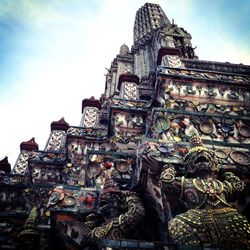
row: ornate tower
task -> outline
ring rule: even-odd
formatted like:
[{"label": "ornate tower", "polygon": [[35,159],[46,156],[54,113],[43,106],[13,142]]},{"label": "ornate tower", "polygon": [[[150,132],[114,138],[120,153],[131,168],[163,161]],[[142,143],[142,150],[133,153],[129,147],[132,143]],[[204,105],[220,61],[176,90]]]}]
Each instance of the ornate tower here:
[{"label": "ornate tower", "polygon": [[122,74],[133,74],[134,64],[133,56],[132,55],[127,45],[123,44],[120,49],[119,53],[115,59],[114,59],[108,72],[106,76],[105,96],[108,98],[114,96],[119,96],[118,83],[119,85],[119,76]]},{"label": "ornate tower", "polygon": [[4,245],[5,249],[27,249],[26,242],[31,249],[52,249],[59,245],[61,249],[129,249],[161,249],[165,247],[176,250],[178,244],[195,246],[220,247],[228,246],[242,248],[249,246],[246,235],[249,225],[243,214],[247,216],[249,195],[244,191],[249,189],[250,137],[250,67],[244,65],[198,60],[191,43],[191,35],[185,30],[169,20],[159,5],[147,3],[137,11],[134,26],[134,42],[131,49],[124,43],[107,72],[104,93],[100,99],[90,98],[83,99],[81,121],[79,126],[70,126],[63,118],[51,123],[51,132],[44,150],[39,150],[34,138],[20,145],[20,154],[10,174],[7,158],[0,162],[0,197],[1,201],[0,222],[0,245]]},{"label": "ornate tower", "polygon": [[182,28],[173,23],[171,23],[159,5],[147,3],[137,11],[134,26],[134,43],[132,50],[134,54],[135,68],[135,73],[141,78],[149,75],[150,72],[155,72],[157,66],[164,56],[164,62],[162,62],[165,66],[181,67],[181,63],[177,56],[184,58],[193,58],[195,57],[191,43],[191,35]]}]

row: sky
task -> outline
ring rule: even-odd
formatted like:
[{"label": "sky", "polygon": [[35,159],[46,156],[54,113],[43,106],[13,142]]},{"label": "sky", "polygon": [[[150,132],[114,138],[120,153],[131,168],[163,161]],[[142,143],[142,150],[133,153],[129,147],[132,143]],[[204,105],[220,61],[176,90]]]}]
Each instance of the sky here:
[{"label": "sky", "polygon": [[[4,0],[0,0],[0,142],[0,160],[7,156],[13,168],[20,151],[20,142],[31,140],[33,136],[39,145],[39,149],[43,150],[49,137],[51,122],[57,121],[63,117],[72,126],[79,126],[81,118],[81,103],[84,98],[94,97],[99,98],[104,91],[106,68],[109,68],[112,60],[119,52],[120,46],[124,43],[131,47],[133,40],[133,26],[136,11],[148,1],[141,0]],[[193,47],[197,46],[196,53],[201,60],[207,60],[223,62],[240,63],[250,65],[250,0],[154,0],[150,2],[159,4],[170,20],[174,19],[174,23],[188,31],[192,36]]]}]

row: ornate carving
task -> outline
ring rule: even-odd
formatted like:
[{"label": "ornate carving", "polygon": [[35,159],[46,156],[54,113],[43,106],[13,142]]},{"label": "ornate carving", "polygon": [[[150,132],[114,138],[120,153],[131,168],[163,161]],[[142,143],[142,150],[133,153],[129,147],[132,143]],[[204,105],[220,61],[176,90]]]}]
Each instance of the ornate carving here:
[{"label": "ornate carving", "polygon": [[[193,106],[193,110],[199,110],[198,107],[203,104],[209,103],[211,107],[212,106],[217,107],[218,112],[223,113],[228,113],[229,109],[224,106],[228,106],[231,110],[229,110],[233,113],[237,113],[237,111],[246,112],[247,108],[245,107],[245,103],[249,101],[250,94],[248,90],[242,87],[235,88],[225,85],[203,83],[198,81],[190,83],[191,82],[180,81],[172,79],[165,79],[159,83],[159,90],[160,94],[165,101],[165,105],[170,108],[174,103],[180,101],[180,98],[184,102],[194,103],[188,106]],[[234,107],[235,101],[239,107]],[[223,111],[223,107],[225,108]]]},{"label": "ornate carving", "polygon": [[149,40],[150,36],[150,35],[153,31],[158,29],[162,26],[164,26],[168,24],[170,24],[170,22],[161,8],[158,4],[155,4],[147,3],[137,11],[136,16],[134,27],[134,45],[141,44],[139,43],[144,44],[144,40]]},{"label": "ornate carving", "polygon": [[107,129],[101,128],[91,128],[73,127],[74,126],[70,127],[68,131],[67,130],[67,135],[72,136],[78,136],[82,137],[86,139],[89,139],[102,140],[107,138]]},{"label": "ornate carving", "polygon": [[113,129],[114,136],[112,137],[112,141],[121,143],[126,144],[130,142],[137,143],[140,139],[141,135],[144,133],[145,127],[144,121],[145,119],[143,115],[139,113],[134,113],[123,111],[119,112],[114,112],[112,121]]},{"label": "ornate carving", "polygon": [[63,151],[65,143],[66,136],[66,132],[65,131],[57,130],[53,130],[51,133],[49,140],[45,148],[45,151]]},{"label": "ornate carving", "polygon": [[[155,117],[153,121],[153,126],[151,129],[151,134],[153,138],[154,138],[177,142],[182,141],[184,142],[189,140],[190,135],[190,131],[194,128],[198,131],[200,131],[202,139],[211,140],[219,142],[236,143],[241,144],[242,142],[246,143],[250,143],[250,135],[247,131],[249,130],[248,120],[238,116],[232,115],[227,118],[215,115],[209,112],[197,112],[194,114],[185,107],[188,103],[184,101],[180,101],[178,104],[178,109],[182,109],[182,113],[184,113],[183,110],[186,109],[186,114],[179,114],[178,110],[163,109],[159,109],[161,111],[155,112]],[[206,107],[207,109],[212,107],[208,105],[203,105],[204,111]]]},{"label": "ornate carving", "polygon": [[19,174],[23,175],[28,172],[28,159],[34,157],[35,155],[35,153],[34,152],[22,150],[17,160],[17,162],[14,167],[13,172],[13,174]]},{"label": "ornate carving", "polygon": [[195,69],[206,70],[224,72],[230,73],[243,74],[248,75],[250,72],[250,68],[248,65],[238,64],[234,64],[226,62],[226,63],[217,62],[209,61],[196,60],[186,59],[182,59],[182,61],[185,65],[186,68]]},{"label": "ornate carving", "polygon": [[62,211],[70,213],[75,213],[76,211],[80,213],[92,212],[98,210],[99,202],[99,193],[96,189],[92,188],[79,188],[81,187],[67,188],[67,186],[66,186],[60,185],[62,186],[56,186],[53,190],[49,192],[49,199],[47,205],[47,209],[54,212],[57,211]]},{"label": "ornate carving", "polygon": [[250,81],[250,77],[247,75],[236,75],[232,73],[228,74],[225,73],[211,72],[210,71],[206,72],[199,70],[195,69],[182,69],[174,68],[174,69],[169,67],[159,66],[158,71],[160,74],[181,77],[186,77],[190,79],[192,78],[195,79],[200,79],[209,81],[213,81],[230,82],[234,82],[240,84],[248,83]]},{"label": "ornate carving", "polygon": [[174,55],[167,55],[163,57],[161,65],[164,65],[175,68],[181,68],[182,66],[181,61],[179,57],[180,56]]},{"label": "ornate carving", "polygon": [[135,100],[139,98],[137,85],[135,83],[131,82],[123,82],[122,88],[121,91],[121,97],[125,99],[128,99]]},{"label": "ornate carving", "polygon": [[82,126],[88,128],[93,127],[97,124],[98,108],[94,107],[86,107],[84,108],[83,119]]}]

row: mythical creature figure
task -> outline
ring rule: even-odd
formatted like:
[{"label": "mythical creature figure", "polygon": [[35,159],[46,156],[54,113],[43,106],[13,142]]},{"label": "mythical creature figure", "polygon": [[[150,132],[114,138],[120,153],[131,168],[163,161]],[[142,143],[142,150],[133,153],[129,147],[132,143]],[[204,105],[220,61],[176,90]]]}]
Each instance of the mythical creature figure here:
[{"label": "mythical creature figure", "polygon": [[179,214],[169,221],[168,226],[169,232],[174,241],[181,245],[186,245],[210,247],[215,247],[235,249],[250,249],[250,225],[245,217],[239,213],[236,209],[231,206],[229,202],[239,194],[244,192],[245,186],[241,180],[231,172],[225,172],[219,179],[219,168],[216,156],[213,151],[203,146],[197,132],[192,136],[191,144],[191,148],[184,158],[185,175],[177,175],[178,171],[173,165],[165,165],[160,177],[160,185],[164,194],[178,196],[185,204],[187,208],[186,212]]},{"label": "mythical creature figure", "polygon": [[[50,197],[47,206],[48,211],[58,208],[69,209],[63,214],[58,214],[54,212],[53,217],[56,221],[55,225],[58,230],[58,242],[63,243],[67,249],[98,249],[99,245],[103,239],[114,239],[133,238],[133,232],[135,232],[137,227],[141,225],[145,215],[145,209],[138,195],[132,191],[120,191],[111,178],[107,178],[100,196],[95,192],[90,189],[80,190],[75,193],[71,190],[65,189],[65,186],[57,186],[49,193]],[[73,206],[78,205],[79,211]],[[84,209],[80,211],[82,205]],[[71,213],[66,214],[67,211]]]},{"label": "mythical creature figure", "polygon": [[119,191],[111,179],[106,181],[104,188],[101,195],[100,202],[100,215],[95,214],[93,213],[88,215],[84,223],[84,233],[86,237],[85,243],[90,244],[97,243],[103,239],[120,239],[124,238],[131,237],[131,232],[141,223],[145,216],[144,208],[140,199],[136,193],[131,191]]}]

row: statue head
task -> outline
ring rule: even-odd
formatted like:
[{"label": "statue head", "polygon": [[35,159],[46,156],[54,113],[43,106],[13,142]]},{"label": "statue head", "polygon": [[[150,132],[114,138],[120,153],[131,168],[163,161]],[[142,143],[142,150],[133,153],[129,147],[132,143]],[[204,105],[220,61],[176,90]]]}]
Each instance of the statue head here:
[{"label": "statue head", "polygon": [[188,153],[185,155],[183,163],[186,171],[189,175],[196,175],[194,176],[201,174],[212,174],[218,172],[219,169],[218,162],[217,158],[213,150],[207,148],[203,145],[200,137],[197,131],[195,131],[191,139],[191,147]]},{"label": "statue head", "polygon": [[107,220],[114,217],[119,215],[121,213],[122,193],[114,183],[113,180],[108,178],[109,179],[106,179],[104,186],[104,188],[101,193],[100,200],[100,210],[104,219]]}]

